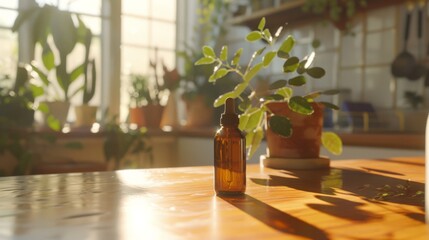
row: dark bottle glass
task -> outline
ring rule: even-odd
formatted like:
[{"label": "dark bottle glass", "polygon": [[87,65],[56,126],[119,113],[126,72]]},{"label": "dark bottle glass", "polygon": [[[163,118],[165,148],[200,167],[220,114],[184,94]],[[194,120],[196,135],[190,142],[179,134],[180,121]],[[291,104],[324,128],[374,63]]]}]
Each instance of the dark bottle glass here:
[{"label": "dark bottle glass", "polygon": [[246,184],[246,148],[245,137],[238,127],[239,120],[235,110],[233,99],[228,98],[225,104],[225,110],[221,117],[221,127],[217,132],[214,139],[214,173],[215,175],[214,182],[216,194],[221,195],[232,194],[230,195],[238,194],[242,194],[245,192]]}]

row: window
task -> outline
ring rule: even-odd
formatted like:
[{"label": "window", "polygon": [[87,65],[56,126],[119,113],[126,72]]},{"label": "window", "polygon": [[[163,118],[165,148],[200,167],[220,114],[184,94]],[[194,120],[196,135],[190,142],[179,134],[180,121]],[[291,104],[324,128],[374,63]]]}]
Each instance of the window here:
[{"label": "window", "polygon": [[155,71],[151,69],[149,63],[157,60],[158,66],[156,73],[162,79],[161,61],[170,69],[174,68],[176,64],[176,58],[175,54],[176,44],[176,0],[148,0],[144,1],[130,0],[122,0],[122,22],[121,26],[122,30],[121,49],[122,58],[121,77],[121,95],[120,116],[122,121],[125,121],[128,113],[129,103],[128,91],[130,74],[142,74],[150,77],[150,81],[154,81]]},{"label": "window", "polygon": [[[15,74],[16,65],[18,57],[17,33],[12,33],[11,28],[13,24],[13,20],[17,17],[18,0],[0,0],[0,59],[0,79],[11,77],[13,77]],[[2,81],[1,84],[5,84],[5,87],[9,87],[12,82],[6,82]]]}]

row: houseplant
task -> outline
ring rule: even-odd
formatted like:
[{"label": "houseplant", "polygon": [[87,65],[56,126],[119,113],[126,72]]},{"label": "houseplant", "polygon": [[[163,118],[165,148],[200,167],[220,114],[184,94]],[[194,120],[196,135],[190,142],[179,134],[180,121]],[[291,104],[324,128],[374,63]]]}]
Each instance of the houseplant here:
[{"label": "houseplant", "polygon": [[96,67],[95,60],[89,58],[91,44],[93,35],[90,29],[86,27],[79,17],[78,19],[79,23],[77,31],[78,31],[78,38],[85,48],[84,61],[80,66],[81,71],[84,71],[78,75],[83,75],[83,84],[81,88],[82,92],[82,105],[75,106],[76,119],[75,124],[77,126],[91,126],[96,120],[97,106],[93,106],[89,105],[89,103],[95,94],[97,80]]},{"label": "houseplant", "polygon": [[[73,90],[73,85],[86,69],[87,62],[77,66],[70,71],[67,71],[68,66],[67,62],[69,54],[73,51],[76,45],[80,43],[86,47],[88,37],[90,33],[78,16],[66,11],[63,11],[53,6],[49,5],[37,6],[36,7],[20,12],[15,21],[11,31],[16,31],[25,23],[30,23],[33,30],[33,48],[40,44],[41,50],[40,62],[41,60],[43,67],[36,63],[32,63],[33,74],[38,75],[41,82],[45,89],[45,96],[46,104],[42,102],[42,109],[49,112],[59,121],[61,126],[66,121],[71,98],[81,91],[81,87],[77,86]],[[74,18],[78,20],[76,26]],[[48,41],[51,37],[53,41]]]},{"label": "houseplant", "polygon": [[185,103],[186,109],[186,126],[193,127],[200,127],[213,126],[214,115],[216,115],[213,108],[210,107],[211,104],[222,91],[226,84],[211,84],[205,80],[210,76],[212,66],[195,66],[194,62],[201,58],[202,54],[200,49],[205,43],[217,50],[227,32],[224,23],[229,7],[229,1],[215,0],[198,0],[198,8],[196,13],[198,17],[198,25],[194,26],[195,33],[200,38],[194,39],[194,44],[191,46],[185,43],[182,50],[178,51],[177,55],[183,62],[181,70],[180,68],[181,81],[180,88],[182,92],[182,98]]},{"label": "houseplant", "polygon": [[[240,116],[240,129],[247,133],[246,140],[249,156],[253,155],[264,136],[263,127],[267,129],[266,134],[268,149],[268,158],[293,160],[301,157],[297,154],[290,155],[293,152],[298,153],[302,152],[307,153],[310,148],[314,149],[313,154],[302,155],[302,158],[314,160],[318,162],[322,161],[325,167],[327,162],[319,157],[320,141],[330,153],[341,154],[342,146],[340,138],[333,132],[322,133],[322,112],[324,107],[338,109],[336,105],[326,102],[316,102],[317,98],[325,94],[336,94],[336,90],[322,91],[317,91],[301,96],[294,94],[293,88],[305,85],[309,77],[318,79],[325,76],[325,69],[311,66],[315,56],[314,52],[302,59],[292,55],[295,39],[290,35],[276,47],[276,42],[283,28],[280,28],[273,37],[269,29],[265,28],[266,19],[262,17],[257,30],[251,32],[246,36],[246,40],[251,42],[262,41],[267,45],[255,51],[245,67],[240,66],[242,47],[233,54],[232,60],[228,55],[228,47],[224,46],[218,55],[211,47],[206,46],[202,49],[204,56],[194,64],[199,65],[214,64],[214,70],[208,81],[213,82],[232,73],[238,74],[242,80],[236,84],[234,89],[219,96],[214,102],[214,107],[218,107],[224,104],[227,98],[237,99],[240,103],[239,108],[242,112]],[[270,85],[269,90],[265,96],[258,101],[254,101],[254,91],[248,96],[242,93],[247,89],[253,89],[254,79],[261,70],[268,67],[274,60],[283,62],[282,71],[287,75],[293,75],[289,78],[275,81]],[[279,152],[270,147],[271,143],[277,144],[282,141],[287,146],[281,146]],[[291,150],[291,146],[298,147],[303,144],[304,150]],[[313,129],[302,129],[307,125],[311,125]],[[312,118],[316,123],[310,123]],[[301,127],[295,129],[295,125]],[[314,138],[310,141],[306,138]],[[311,161],[304,162],[299,163],[307,163]]]},{"label": "houseplant", "polygon": [[130,98],[129,113],[129,122],[133,124],[137,124],[138,127],[146,125],[144,118],[144,110],[143,105],[146,104],[146,105],[153,101],[148,88],[149,83],[149,79],[147,76],[139,74],[130,74],[130,81],[129,94]]}]

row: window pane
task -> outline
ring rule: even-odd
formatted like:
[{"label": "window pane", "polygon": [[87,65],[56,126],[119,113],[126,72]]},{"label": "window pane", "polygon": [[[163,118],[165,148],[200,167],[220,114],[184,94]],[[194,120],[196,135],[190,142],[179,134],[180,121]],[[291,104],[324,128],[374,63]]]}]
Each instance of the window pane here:
[{"label": "window pane", "polygon": [[58,0],[36,0],[37,3],[42,6],[46,4],[57,6],[58,2]]},{"label": "window pane", "polygon": [[151,27],[151,34],[150,34],[152,46],[164,49],[169,49],[173,50],[175,47],[175,41],[176,43],[175,35],[176,37],[175,28],[175,24],[160,22],[153,21]]},{"label": "window pane", "polygon": [[18,7],[18,0],[0,0],[0,6],[3,7],[12,8],[17,9]]},{"label": "window pane", "polygon": [[385,28],[389,28],[394,27],[395,21],[395,12],[396,8],[395,7],[391,7],[389,8],[373,11],[369,11],[368,16],[367,23],[367,27],[369,31],[382,29]]},{"label": "window pane", "polygon": [[122,42],[124,43],[141,45],[148,46],[149,36],[148,35],[149,24],[148,20],[129,17],[123,16],[122,19]]},{"label": "window pane", "polygon": [[176,19],[176,0],[161,0],[163,1],[157,0],[153,0],[152,2],[151,0],[152,8],[152,17],[156,19],[162,19],[166,20],[175,21]]},{"label": "window pane", "polygon": [[92,33],[95,35],[100,35],[101,33],[101,19],[98,17],[80,16],[80,17],[87,27],[91,29]]},{"label": "window pane", "polygon": [[[17,35],[13,33],[9,30],[0,29],[0,53],[1,51],[0,60],[0,80],[6,75],[10,76],[13,78],[15,75],[17,59]],[[4,84],[4,81],[0,81],[0,83]],[[9,82],[10,84],[13,82]]]},{"label": "window pane", "polygon": [[386,31],[372,33],[367,35],[366,56],[366,64],[370,64],[391,63],[394,59],[395,50],[395,45],[393,39],[395,39],[395,30],[388,30]]},{"label": "window pane", "polygon": [[350,96],[346,97],[348,101],[349,100],[356,101],[361,101],[362,85],[362,71],[359,67],[355,69],[351,69],[345,70],[340,71],[340,77],[338,83],[339,89],[350,91]]},{"label": "window pane", "polygon": [[[145,0],[123,0],[122,3],[122,12],[126,14],[133,14],[141,16],[149,16],[149,1]],[[160,0],[156,1],[158,2],[162,2],[166,0],[164,0],[160,1]]]},{"label": "window pane", "polygon": [[11,10],[7,10],[1,9],[0,12],[0,26],[5,27],[11,27],[13,24],[17,16],[17,11]]},{"label": "window pane", "polygon": [[392,77],[386,75],[390,70],[390,66],[388,67],[375,67],[366,69],[366,77],[364,93],[364,100],[372,103],[375,107],[384,108],[393,108],[393,82]]},{"label": "window pane", "polygon": [[341,58],[341,66],[359,66],[363,64],[362,49],[361,51],[363,44],[363,34],[361,33],[357,33],[355,34],[357,35],[353,36],[348,35],[343,37],[342,41]]},{"label": "window pane", "polygon": [[149,68],[149,51],[146,49],[126,46],[122,46],[121,48],[122,56],[122,68],[121,72],[124,74],[133,74],[131,73],[138,74],[136,73],[143,74],[148,74]]},{"label": "window pane", "polygon": [[100,15],[101,11],[101,0],[89,0],[91,1],[85,0],[60,0],[59,4],[59,8],[65,10],[72,11],[70,12],[84,13],[91,14]]}]

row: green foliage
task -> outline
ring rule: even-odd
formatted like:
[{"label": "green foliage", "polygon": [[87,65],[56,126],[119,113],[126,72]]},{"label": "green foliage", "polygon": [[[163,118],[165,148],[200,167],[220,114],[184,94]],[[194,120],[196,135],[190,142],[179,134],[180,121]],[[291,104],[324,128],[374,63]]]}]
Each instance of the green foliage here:
[{"label": "green foliage", "polygon": [[[254,153],[260,142],[263,137],[263,132],[261,130],[265,124],[264,114],[271,114],[270,125],[274,132],[284,137],[288,137],[293,134],[292,125],[287,117],[279,116],[272,114],[266,106],[267,103],[274,101],[280,101],[287,102],[290,109],[298,114],[309,115],[313,114],[314,110],[311,104],[313,102],[322,95],[330,95],[338,92],[336,91],[320,91],[301,96],[294,96],[293,87],[301,87],[311,80],[311,78],[316,79],[322,78],[325,74],[325,70],[320,67],[311,67],[315,55],[314,51],[302,60],[291,54],[296,41],[293,36],[288,36],[279,44],[275,44],[279,36],[282,29],[279,29],[274,36],[270,32],[270,30],[265,28],[266,21],[263,17],[258,25],[258,29],[250,32],[245,39],[250,42],[259,41],[265,42],[266,46],[254,52],[245,67],[239,65],[240,60],[243,49],[241,48],[234,53],[232,59],[228,58],[225,53],[227,46],[223,47],[218,57],[215,51],[209,45],[202,48],[203,55],[200,59],[195,61],[196,66],[210,66],[212,70],[209,82],[215,83],[221,78],[230,73],[234,73],[240,77],[240,81],[237,82],[234,89],[220,95],[214,102],[214,107],[218,107],[224,104],[227,98],[232,98],[240,100],[239,108],[242,112],[240,116],[239,128],[247,133],[246,141],[250,157]],[[283,63],[282,70],[286,76],[291,75],[293,76],[277,80],[269,85],[267,93],[260,99],[256,99],[256,89],[253,85],[254,80],[261,70],[270,66],[275,61],[279,61]],[[323,135],[326,143],[331,143],[324,146],[329,150],[333,150],[333,153],[338,153],[338,143],[341,147],[341,140],[333,133]],[[338,107],[330,103],[321,103],[328,107],[334,109],[338,109]],[[244,94],[248,88],[252,92],[250,95]]]},{"label": "green foliage", "polygon": [[131,129],[118,125],[116,119],[118,117],[114,117],[105,124],[105,133],[106,135],[103,147],[105,157],[106,161],[115,160],[115,168],[118,169],[121,164],[121,162],[125,161],[125,157],[127,154],[152,153],[152,148],[149,146],[146,131],[147,133],[147,128]]},{"label": "green foliage", "polygon": [[129,89],[129,93],[131,102],[130,105],[133,107],[138,107],[147,104],[151,104],[155,102],[156,101],[153,96],[152,98],[150,91],[149,90],[149,79],[147,76],[139,74],[131,74],[130,76],[131,84]]},{"label": "green foliage", "polygon": [[[15,20],[12,31],[18,31],[21,26],[26,22],[30,24],[33,30],[32,34],[34,39],[33,46],[39,44],[42,48],[42,58],[43,69],[35,64],[32,64],[33,71],[41,80],[46,88],[55,88],[55,99],[60,100],[68,101],[80,91],[83,91],[83,103],[87,104],[94,95],[96,86],[96,73],[94,60],[89,59],[91,41],[93,36],[89,28],[86,27],[82,20],[78,16],[66,11],[62,11],[55,7],[50,5],[45,5],[41,7],[37,6],[21,12],[19,14]],[[67,72],[67,62],[68,56],[74,49],[78,43],[85,47],[85,53],[82,64],[78,66],[70,72]],[[85,83],[74,92],[70,92],[71,86],[83,74]],[[51,71],[54,72],[57,85],[54,86],[48,77]],[[53,43],[46,41],[52,35]],[[77,20],[78,25],[75,25],[75,20]]]}]

